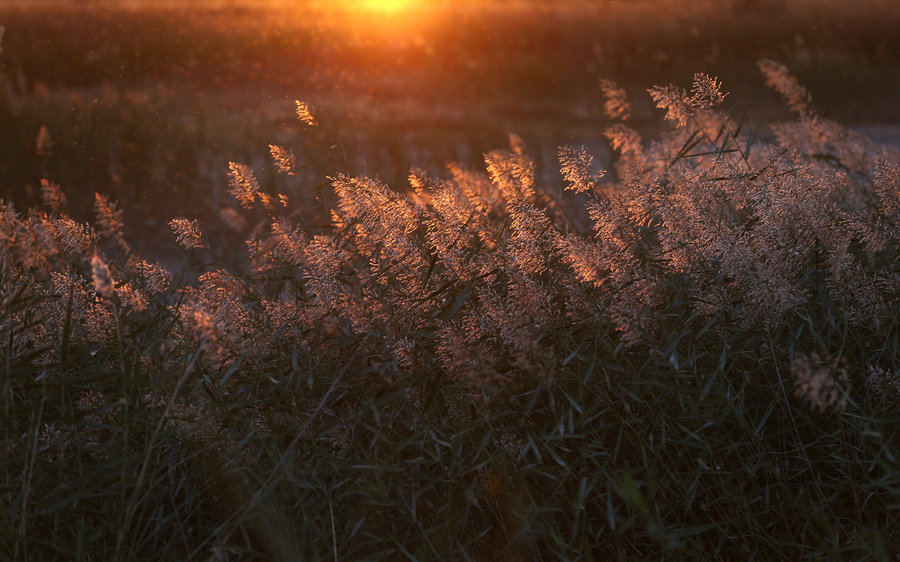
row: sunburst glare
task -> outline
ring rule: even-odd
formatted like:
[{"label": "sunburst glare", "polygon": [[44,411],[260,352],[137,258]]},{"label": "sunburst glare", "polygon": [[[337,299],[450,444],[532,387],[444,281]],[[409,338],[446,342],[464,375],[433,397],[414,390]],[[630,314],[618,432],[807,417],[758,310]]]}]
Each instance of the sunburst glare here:
[{"label": "sunburst glare", "polygon": [[358,4],[358,8],[365,11],[374,12],[385,14],[396,14],[416,7],[416,0],[359,0]]}]

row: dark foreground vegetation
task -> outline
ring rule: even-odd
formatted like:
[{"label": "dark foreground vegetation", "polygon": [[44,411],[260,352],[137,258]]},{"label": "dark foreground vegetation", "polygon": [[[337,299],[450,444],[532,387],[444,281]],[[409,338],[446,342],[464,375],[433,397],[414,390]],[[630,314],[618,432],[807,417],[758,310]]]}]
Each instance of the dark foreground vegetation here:
[{"label": "dark foreground vegetation", "polygon": [[[111,116],[61,82],[25,95],[30,78],[4,73],[3,142],[10,152],[30,142],[23,172],[5,168],[4,191],[0,219],[0,559],[209,560],[422,559],[426,560],[789,559],[897,559],[900,534],[900,260],[900,151],[837,125],[784,65],[764,57],[732,68],[783,99],[785,119],[765,130],[752,127],[729,82],[687,71],[671,86],[631,91],[608,79],[598,82],[595,138],[607,145],[603,161],[578,146],[563,145],[553,154],[559,187],[544,181],[528,150],[535,142],[513,134],[498,140],[477,166],[464,162],[412,167],[389,188],[375,168],[355,175],[343,122],[292,98],[283,137],[259,139],[228,126],[236,143],[261,142],[244,153],[200,125],[171,125],[179,100],[108,93],[131,110]],[[119,131],[129,114],[145,116],[127,125],[149,134],[158,127],[182,150],[156,150],[143,134],[114,137],[95,156],[104,163],[92,173],[79,171],[68,131]],[[40,128],[39,117],[61,99],[77,104],[66,122]],[[124,181],[131,158],[152,160],[146,184]],[[177,200],[158,191],[177,172],[183,175]],[[654,127],[634,100],[646,97],[658,110]],[[205,160],[195,154],[208,142],[225,151]]]}]

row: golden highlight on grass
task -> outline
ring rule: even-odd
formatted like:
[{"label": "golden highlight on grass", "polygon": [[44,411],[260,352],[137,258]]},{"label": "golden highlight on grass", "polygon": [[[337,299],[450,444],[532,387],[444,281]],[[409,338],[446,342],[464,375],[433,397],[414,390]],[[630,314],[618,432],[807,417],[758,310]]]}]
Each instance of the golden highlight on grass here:
[{"label": "golden highlight on grass", "polygon": [[278,170],[282,173],[293,175],[293,171],[296,164],[296,158],[291,150],[271,143],[269,146],[270,155]]},{"label": "golden highlight on grass", "polygon": [[305,102],[295,99],[296,113],[299,120],[309,126],[318,126],[318,123],[314,116],[312,108]]},{"label": "golden highlight on grass", "polygon": [[202,233],[199,222],[196,220],[190,221],[184,218],[177,218],[171,220],[169,224],[175,235],[178,243],[186,249],[200,248],[205,246]]}]

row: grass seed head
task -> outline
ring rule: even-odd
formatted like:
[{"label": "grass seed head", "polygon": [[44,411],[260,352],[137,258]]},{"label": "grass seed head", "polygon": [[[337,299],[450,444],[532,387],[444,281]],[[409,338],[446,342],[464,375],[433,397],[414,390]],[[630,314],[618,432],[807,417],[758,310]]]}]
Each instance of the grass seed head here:
[{"label": "grass seed head", "polygon": [[91,260],[92,282],[95,289],[98,295],[105,298],[111,298],[115,293],[114,282],[108,265],[98,252],[95,252]]},{"label": "grass seed head", "polygon": [[295,100],[296,112],[299,120],[309,126],[318,126],[318,123],[313,113],[313,109],[310,105],[303,101]]}]

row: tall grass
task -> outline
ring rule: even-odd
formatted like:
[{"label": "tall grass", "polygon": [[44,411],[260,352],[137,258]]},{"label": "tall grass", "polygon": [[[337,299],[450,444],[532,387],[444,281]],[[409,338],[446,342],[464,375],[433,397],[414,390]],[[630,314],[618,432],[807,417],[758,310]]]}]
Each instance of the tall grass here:
[{"label": "tall grass", "polygon": [[[729,97],[716,78],[696,73],[690,89],[668,84],[648,91],[672,128],[648,142],[630,125],[629,94],[609,79],[602,84],[615,163],[605,172],[582,147],[560,147],[558,163],[568,191],[560,198],[543,189],[520,139],[485,155],[484,171],[450,163],[441,178],[412,169],[408,188],[393,190],[377,179],[334,173],[329,224],[311,221],[285,194],[299,180],[289,147],[270,148],[278,182],[263,185],[250,165],[233,161],[227,171],[233,201],[216,221],[181,216],[163,219],[196,265],[180,279],[135,251],[117,203],[97,193],[94,225],[71,218],[63,190],[49,178],[41,185],[45,207],[21,212],[3,202],[0,226],[3,446],[0,469],[2,556],[11,559],[591,559],[660,557],[709,558],[892,558],[898,554],[900,356],[898,352],[900,155],[818,115],[808,91],[779,62],[759,62],[765,81],[785,97],[795,119],[775,127],[773,144],[763,144],[726,108]],[[298,102],[298,113],[311,137],[323,126],[311,107]],[[574,218],[580,205],[591,220],[588,228]]]}]

